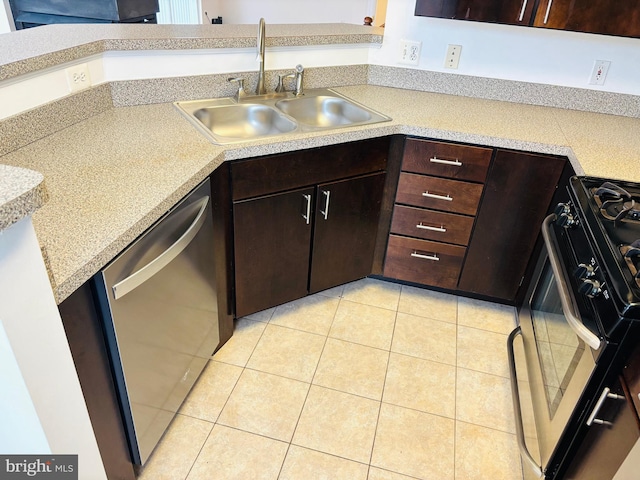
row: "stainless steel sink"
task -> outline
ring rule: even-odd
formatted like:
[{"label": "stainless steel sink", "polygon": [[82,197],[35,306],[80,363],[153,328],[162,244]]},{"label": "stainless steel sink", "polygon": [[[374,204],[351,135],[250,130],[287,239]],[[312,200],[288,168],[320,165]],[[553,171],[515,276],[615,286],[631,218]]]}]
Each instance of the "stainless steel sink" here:
[{"label": "stainless steel sink", "polygon": [[225,98],[179,102],[175,103],[176,107],[195,125],[203,132],[208,135],[218,144],[226,144],[237,143],[271,136],[363,125],[392,120],[329,89],[306,90],[303,96],[296,97],[290,92],[257,96],[244,97],[239,102],[232,98]]},{"label": "stainless steel sink", "polygon": [[298,97],[290,99],[281,100],[276,103],[276,107],[297,120],[298,122],[315,127],[330,127],[347,126],[367,122],[372,119],[372,114],[368,111],[343,98],[332,96],[321,95],[313,97]]}]

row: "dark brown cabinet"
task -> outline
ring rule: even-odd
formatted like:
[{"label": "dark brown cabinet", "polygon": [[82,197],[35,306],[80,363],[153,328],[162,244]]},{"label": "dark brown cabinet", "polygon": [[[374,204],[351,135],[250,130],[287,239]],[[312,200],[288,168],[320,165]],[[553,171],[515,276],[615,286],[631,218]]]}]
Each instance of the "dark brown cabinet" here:
[{"label": "dark brown cabinet", "polygon": [[380,138],[346,144],[235,162],[231,166],[234,236],[235,299],[235,315],[240,317],[293,300],[297,298],[370,275],[378,236],[378,222],[385,184],[385,174],[390,142],[389,138]]}]

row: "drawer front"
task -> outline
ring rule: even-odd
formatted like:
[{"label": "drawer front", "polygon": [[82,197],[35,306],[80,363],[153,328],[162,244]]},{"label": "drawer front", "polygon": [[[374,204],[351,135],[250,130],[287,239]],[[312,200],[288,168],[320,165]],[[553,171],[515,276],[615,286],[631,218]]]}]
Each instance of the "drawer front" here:
[{"label": "drawer front", "polygon": [[461,245],[467,245],[471,234],[474,218],[455,214],[427,210],[411,207],[396,205],[394,209],[391,231],[393,233],[426,239]]},{"label": "drawer front", "polygon": [[413,174],[402,172],[400,177],[396,199],[396,203],[406,204],[420,207],[475,216],[484,185]]},{"label": "drawer front", "polygon": [[441,243],[390,235],[387,250],[384,272],[384,276],[416,283],[451,289],[456,289],[466,247],[451,245]]},{"label": "drawer front", "polygon": [[410,172],[426,174],[436,176],[484,183],[492,156],[493,149],[417,139],[407,139],[404,152],[402,170]]}]

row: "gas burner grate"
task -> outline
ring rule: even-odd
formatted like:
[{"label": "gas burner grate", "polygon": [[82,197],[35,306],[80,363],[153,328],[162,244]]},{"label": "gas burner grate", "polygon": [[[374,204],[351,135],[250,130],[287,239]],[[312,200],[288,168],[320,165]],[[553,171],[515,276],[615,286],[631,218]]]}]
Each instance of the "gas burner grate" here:
[{"label": "gas burner grate", "polygon": [[621,187],[611,182],[605,182],[598,187],[590,189],[593,197],[603,217],[614,222],[615,227],[619,227],[621,223],[629,221],[637,223],[640,223],[640,207],[633,195]]},{"label": "gas burner grate", "polygon": [[640,238],[629,245],[624,245],[620,247],[620,251],[635,280],[636,284],[640,287]]}]

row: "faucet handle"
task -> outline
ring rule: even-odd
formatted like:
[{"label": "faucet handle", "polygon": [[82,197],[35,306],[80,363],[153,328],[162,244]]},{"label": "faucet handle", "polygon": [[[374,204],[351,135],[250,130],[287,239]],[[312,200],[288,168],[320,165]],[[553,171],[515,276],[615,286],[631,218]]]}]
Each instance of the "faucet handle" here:
[{"label": "faucet handle", "polygon": [[244,88],[244,78],[238,77],[231,77],[226,80],[229,82],[234,82],[238,83],[238,90],[236,94],[236,100],[240,100],[242,98],[246,96],[246,92]]},{"label": "faucet handle", "polygon": [[287,91],[286,90],[284,86],[284,79],[290,78],[294,78],[295,77],[295,73],[291,73],[289,74],[278,74],[278,82],[275,92],[280,93]]}]

